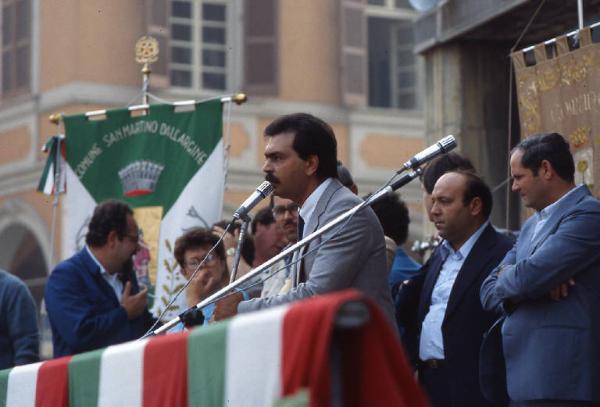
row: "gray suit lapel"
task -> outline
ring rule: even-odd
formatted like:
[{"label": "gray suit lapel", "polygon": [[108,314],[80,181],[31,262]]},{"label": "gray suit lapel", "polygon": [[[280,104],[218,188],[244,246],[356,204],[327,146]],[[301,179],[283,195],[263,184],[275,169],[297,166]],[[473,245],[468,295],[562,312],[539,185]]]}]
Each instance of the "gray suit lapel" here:
[{"label": "gray suit lapel", "polygon": [[305,236],[313,232],[319,228],[320,224],[320,219],[322,215],[326,210],[331,199],[333,195],[338,189],[344,186],[335,179],[331,179],[330,183],[323,193],[315,206],[315,208],[307,224]]},{"label": "gray suit lapel", "polygon": [[[304,238],[316,230],[321,226],[321,217],[326,210],[333,195],[339,188],[343,188],[343,186],[337,179],[333,179],[327,187],[317,202],[314,210],[309,219],[305,229]],[[296,263],[294,286],[297,286],[300,280],[300,274],[303,266],[306,269],[305,262],[310,259],[304,258]],[[307,252],[316,241],[317,245],[320,239],[317,239],[310,243],[295,253],[295,259],[299,257],[296,253],[300,253],[301,255]],[[307,268],[310,269],[311,261]],[[308,278],[308,274],[304,277]]]}]

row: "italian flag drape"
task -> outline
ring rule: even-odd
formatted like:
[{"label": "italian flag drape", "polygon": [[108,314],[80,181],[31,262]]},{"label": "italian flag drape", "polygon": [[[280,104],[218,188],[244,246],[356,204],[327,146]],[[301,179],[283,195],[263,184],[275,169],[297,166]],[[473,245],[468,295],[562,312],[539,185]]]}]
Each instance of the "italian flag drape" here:
[{"label": "italian flag drape", "polygon": [[66,182],[65,165],[65,158],[66,152],[63,135],[57,135],[50,138],[43,147],[43,151],[47,152],[48,156],[39,182],[37,190],[47,195],[51,195],[57,193],[64,193],[66,190],[65,186]]},{"label": "italian flag drape", "polygon": [[[105,199],[120,199],[134,208],[134,216],[142,234],[141,250],[134,256],[134,266],[139,282],[150,288],[150,294],[154,293],[153,312],[157,314],[163,311],[171,297],[186,283],[176,266],[173,253],[175,239],[193,226],[209,227],[221,218],[224,187],[224,163],[222,135],[222,103],[219,99],[193,105],[185,111],[177,111],[173,105],[151,105],[145,115],[133,115],[127,108],[107,110],[104,118],[91,118],[83,114],[65,116],[66,173],[69,192],[63,202],[63,258],[68,257],[83,247],[88,222],[95,206]],[[185,309],[185,296],[180,296],[180,300],[165,317],[169,319]]]},{"label": "italian flag drape", "polygon": [[231,320],[187,332],[122,344],[95,351],[47,362],[18,367],[0,372],[0,405],[24,407],[33,406],[255,406],[262,407],[275,405],[281,399],[308,388],[311,406],[327,406],[331,404],[331,371],[337,372],[343,385],[343,406],[369,406],[374,405],[419,407],[427,404],[413,377],[396,336],[376,307],[370,301],[371,319],[363,328],[344,332],[342,343],[335,343],[342,363],[332,367],[331,351],[335,316],[340,306],[346,302],[365,299],[353,290],[303,301],[292,305],[236,317]]}]

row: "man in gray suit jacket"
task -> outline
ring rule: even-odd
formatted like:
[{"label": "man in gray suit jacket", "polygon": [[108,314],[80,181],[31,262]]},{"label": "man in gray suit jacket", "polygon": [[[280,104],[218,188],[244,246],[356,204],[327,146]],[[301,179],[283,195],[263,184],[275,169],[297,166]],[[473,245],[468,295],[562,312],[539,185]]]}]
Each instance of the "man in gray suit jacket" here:
[{"label": "man in gray suit jacket", "polygon": [[574,165],[568,143],[557,133],[533,136],[521,142],[513,151],[510,162],[513,181],[512,191],[519,192],[526,206],[535,209],[536,213],[527,220],[515,245],[482,286],[481,295],[482,305],[487,309],[502,309],[506,314],[502,329],[502,342],[506,365],[508,394],[513,406],[560,406],[600,405],[600,202],[593,198],[586,186],[574,187]]},{"label": "man in gray suit jacket", "polygon": [[[286,294],[241,302],[242,294],[233,294],[219,301],[215,310],[215,319],[219,320],[233,315],[238,312],[246,312],[261,309],[347,288],[354,288],[368,295],[379,305],[389,321],[393,322],[393,305],[387,279],[384,236],[383,231],[372,209],[367,207],[313,241],[301,250],[303,258],[296,263],[294,287]],[[275,195],[292,200],[300,206],[298,226],[302,236],[306,236],[361,202],[354,194],[337,180],[337,145],[333,131],[328,124],[310,114],[298,113],[279,117],[265,129],[266,142],[264,171],[267,179],[274,185]]]}]

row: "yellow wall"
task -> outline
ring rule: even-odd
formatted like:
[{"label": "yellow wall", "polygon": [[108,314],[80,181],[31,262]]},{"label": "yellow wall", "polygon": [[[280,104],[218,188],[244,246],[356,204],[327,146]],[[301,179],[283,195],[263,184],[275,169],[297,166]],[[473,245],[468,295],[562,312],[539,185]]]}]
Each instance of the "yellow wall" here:
[{"label": "yellow wall", "polygon": [[339,102],[339,77],[338,14],[337,0],[280,0],[279,5],[279,80],[280,98],[287,100],[336,104]]},{"label": "yellow wall", "polygon": [[145,32],[143,13],[144,13],[143,1],[99,0],[45,0],[40,2],[41,27],[40,44],[41,57],[40,82],[42,92],[74,80],[101,82],[107,84],[116,84],[137,86],[141,85],[140,67],[134,60],[134,47],[136,42]]},{"label": "yellow wall", "polygon": [[0,133],[0,165],[4,165],[20,161],[24,159],[28,156],[31,146],[31,135],[30,130],[26,127],[19,127],[17,128],[11,129],[4,132]]},{"label": "yellow wall", "polygon": [[390,169],[397,169],[398,166],[410,159],[414,154],[424,148],[424,141],[419,138],[401,138],[397,136],[371,133],[367,135],[360,145],[360,156],[369,166]]}]

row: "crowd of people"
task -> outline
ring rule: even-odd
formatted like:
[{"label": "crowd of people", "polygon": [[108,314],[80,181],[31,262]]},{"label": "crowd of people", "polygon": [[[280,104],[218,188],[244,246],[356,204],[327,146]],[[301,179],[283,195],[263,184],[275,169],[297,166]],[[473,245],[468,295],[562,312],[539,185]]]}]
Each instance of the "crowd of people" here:
[{"label": "crowd of people", "polygon": [[[457,153],[444,154],[425,166],[421,180],[424,206],[440,242],[423,265],[411,258],[402,247],[408,236],[409,215],[406,206],[395,193],[364,209],[272,265],[254,282],[214,302],[184,322],[187,327],[212,323],[230,317],[353,287],[371,298],[394,327],[432,406],[583,406],[600,404],[600,313],[600,202],[591,196],[587,186],[575,186],[573,158],[564,137],[555,133],[527,137],[512,150],[509,158],[513,191],[520,194],[523,204],[534,211],[516,236],[498,229],[489,222],[494,203],[490,189],[469,160]],[[147,309],[147,290],[138,286],[130,259],[138,247],[139,230],[130,208],[123,202],[107,201],[97,206],[90,222],[84,249],[57,265],[49,277],[44,297],[53,334],[54,356],[69,355],[139,338],[156,322]],[[279,117],[265,129],[264,178],[275,186],[270,204],[255,213],[251,226],[252,238],[243,244],[238,276],[256,268],[301,239],[362,202],[352,176],[337,160],[337,143],[331,126],[314,116],[300,113]],[[190,282],[185,291],[187,304],[191,306],[229,285],[239,230],[225,231],[228,222],[223,221],[210,228],[191,228],[175,241],[174,256],[184,277]],[[28,346],[7,345],[14,353],[1,360],[5,365],[33,362],[37,356],[30,332],[3,324],[0,328]],[[0,283],[0,299],[24,290],[4,289]],[[32,299],[20,295],[25,304]]]}]

